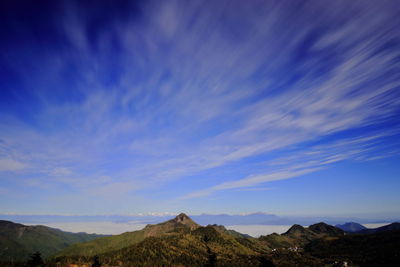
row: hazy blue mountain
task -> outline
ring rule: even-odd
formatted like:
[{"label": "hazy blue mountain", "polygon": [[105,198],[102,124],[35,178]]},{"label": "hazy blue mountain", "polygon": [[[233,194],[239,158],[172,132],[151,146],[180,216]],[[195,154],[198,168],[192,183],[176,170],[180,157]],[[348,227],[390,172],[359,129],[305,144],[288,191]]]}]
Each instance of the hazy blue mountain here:
[{"label": "hazy blue mountain", "polygon": [[366,227],[358,223],[354,222],[346,222],[348,223],[334,225],[338,228],[344,230],[342,231],[353,233],[351,232],[356,232],[367,229]]},{"label": "hazy blue mountain", "polygon": [[370,229],[364,229],[356,232],[356,233],[361,234],[370,234],[383,232],[390,231],[400,230],[400,224],[399,222],[395,222],[381,227]]},{"label": "hazy blue mountain", "polygon": [[204,214],[191,216],[195,221],[202,225],[212,224],[231,225],[253,225],[260,224],[258,225],[269,224],[286,224],[287,220],[278,216],[272,214],[258,213],[251,213],[253,214],[239,215],[217,214],[218,215]]}]

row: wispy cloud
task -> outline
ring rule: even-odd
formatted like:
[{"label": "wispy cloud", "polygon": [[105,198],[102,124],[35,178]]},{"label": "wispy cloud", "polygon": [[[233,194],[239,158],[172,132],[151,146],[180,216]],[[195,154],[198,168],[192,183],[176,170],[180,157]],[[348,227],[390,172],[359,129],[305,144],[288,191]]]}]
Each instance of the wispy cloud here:
[{"label": "wispy cloud", "polygon": [[378,134],[338,140],[320,145],[316,145],[301,149],[295,148],[286,152],[286,155],[266,162],[268,171],[257,175],[250,175],[244,178],[219,184],[215,186],[190,193],[179,198],[186,199],[203,197],[222,190],[237,189],[253,191],[257,189],[264,190],[266,187],[253,187],[262,185],[266,183],[286,179],[292,179],[310,173],[316,172],[335,163],[347,160],[356,160],[365,161],[379,159],[392,156],[394,154],[383,154],[382,151],[388,151],[393,145],[398,146],[399,142],[387,144],[383,143],[382,138],[395,134],[390,131],[384,134]]},{"label": "wispy cloud", "polygon": [[27,165],[23,163],[13,159],[9,158],[1,158],[0,161],[0,171],[19,171],[24,169],[28,166]]},{"label": "wispy cloud", "polygon": [[180,199],[186,199],[202,197],[209,195],[215,192],[223,190],[240,188],[244,188],[257,185],[268,182],[280,180],[287,179],[300,176],[309,173],[319,170],[318,168],[308,168],[310,169],[299,170],[295,170],[279,171],[266,174],[258,175],[252,175],[247,177],[243,179],[237,180],[231,182],[227,182],[214,186],[210,188],[194,192],[184,196]]},{"label": "wispy cloud", "polygon": [[[1,144],[0,171],[15,172],[22,184],[27,179],[39,179],[41,184],[65,185],[76,191],[107,197],[113,194],[125,195],[162,186],[172,181],[183,180],[205,170],[217,170],[231,164],[241,164],[246,169],[246,159],[253,158],[257,162],[267,162],[264,167],[233,181],[227,173],[225,181],[195,192],[184,192],[184,198],[202,197],[221,190],[234,189],[253,190],[267,182],[301,176],[342,160],[370,160],[398,150],[388,146],[386,131],[393,131],[400,104],[399,55],[396,6],[390,1],[383,4],[335,2],[322,4],[315,1],[295,5],[286,1],[276,3],[259,1],[251,5],[242,1],[187,2],[175,1],[150,1],[137,8],[141,11],[131,15],[105,16],[104,23],[94,23],[105,14],[87,10],[77,3],[63,7],[55,29],[64,39],[63,46],[47,48],[35,47],[40,53],[40,59],[32,53],[25,67],[17,59],[21,50],[15,49],[3,57],[24,84],[39,108],[24,117],[12,109],[0,117],[0,136]],[[368,130],[351,141],[345,132],[378,127],[383,135],[378,136]],[[40,63],[41,68],[27,71],[28,64]],[[294,155],[281,157],[277,152],[294,151]],[[386,145],[373,145],[371,139]],[[326,142],[318,147],[312,142]]]}]

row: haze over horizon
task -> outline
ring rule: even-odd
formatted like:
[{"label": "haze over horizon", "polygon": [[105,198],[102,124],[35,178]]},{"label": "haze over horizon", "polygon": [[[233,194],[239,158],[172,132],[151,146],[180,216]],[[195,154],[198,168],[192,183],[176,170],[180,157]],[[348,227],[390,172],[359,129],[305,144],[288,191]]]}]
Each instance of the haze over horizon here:
[{"label": "haze over horizon", "polygon": [[0,214],[40,214],[75,215],[175,213],[202,214],[237,214],[259,212],[281,215],[306,216],[357,217],[375,219],[400,218],[400,33],[399,6],[397,1],[253,1],[227,0],[207,1],[107,1],[4,1],[0,3],[0,165]]}]

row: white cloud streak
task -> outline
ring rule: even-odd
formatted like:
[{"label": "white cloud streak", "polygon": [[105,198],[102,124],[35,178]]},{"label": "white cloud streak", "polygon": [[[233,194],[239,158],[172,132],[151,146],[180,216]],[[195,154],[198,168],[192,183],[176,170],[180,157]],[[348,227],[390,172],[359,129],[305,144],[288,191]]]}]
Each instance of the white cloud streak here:
[{"label": "white cloud streak", "polygon": [[244,178],[228,182],[225,182],[212,187],[190,193],[181,197],[180,199],[187,199],[204,197],[219,191],[233,189],[252,190],[266,183],[286,179],[296,178],[306,174],[316,172],[330,166],[335,163],[347,160],[359,160],[364,161],[380,159],[393,156],[389,154],[383,155],[381,150],[385,151],[389,150],[393,145],[398,146],[398,143],[391,143],[390,145],[382,143],[382,137],[387,137],[387,135],[392,135],[395,133],[390,131],[385,134],[380,134],[364,136],[327,143],[320,145],[311,146],[306,149],[288,151],[285,156],[266,162],[266,164],[271,170],[265,173],[254,175],[250,175]]},{"label": "white cloud streak", "polygon": [[[86,33],[88,21],[77,16],[76,7],[70,7],[60,28],[72,45],[68,49],[57,53],[58,62],[45,64],[38,79],[44,79],[48,71],[57,72],[72,57],[82,73],[76,89],[83,97],[78,101],[55,104],[47,99],[45,92],[35,91],[43,100],[43,109],[34,117],[39,127],[33,127],[11,115],[2,118],[0,135],[5,157],[0,160],[0,171],[28,171],[41,179],[45,183],[61,183],[86,192],[98,192],[105,196],[113,193],[128,194],[133,191],[154,187],[210,169],[215,169],[252,157],[270,155],[279,150],[290,149],[305,142],[312,142],[341,132],[386,122],[395,116],[400,104],[398,93],[400,78],[395,73],[398,68],[399,49],[380,49],[392,40],[400,37],[395,27],[396,12],[391,10],[392,2],[380,5],[342,2],[328,3],[333,7],[326,7],[314,2],[306,3],[294,11],[288,2],[268,4],[261,1],[253,6],[239,1],[228,2],[183,4],[179,0],[159,3],[150,2],[143,7],[144,18],[122,21],[112,21],[98,35],[97,42],[92,45]],[[187,195],[182,198],[201,197],[222,190],[257,186],[267,182],[295,177],[318,170],[321,166],[344,160],[367,157],[371,151],[379,152],[378,146],[368,147],[368,140],[358,139],[351,150],[345,153],[336,142],[303,152],[317,155],[301,160],[299,156],[271,160],[278,165],[285,160],[289,163],[286,170],[269,170],[264,174],[250,175],[244,178],[219,184]],[[113,67],[108,59],[100,56],[114,53],[121,71],[118,79],[110,84],[101,81]],[[115,39],[120,48],[116,53],[111,41]],[[34,78],[21,74],[28,84]],[[22,159],[12,161],[11,152]],[[99,48],[96,53],[89,48],[94,45]],[[56,56],[49,52],[48,59]],[[344,6],[352,11],[343,11]]]}]

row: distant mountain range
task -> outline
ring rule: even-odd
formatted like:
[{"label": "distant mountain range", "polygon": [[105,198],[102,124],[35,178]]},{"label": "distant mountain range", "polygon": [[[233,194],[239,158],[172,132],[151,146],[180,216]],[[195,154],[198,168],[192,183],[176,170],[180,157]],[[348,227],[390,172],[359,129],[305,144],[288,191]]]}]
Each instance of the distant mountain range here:
[{"label": "distant mountain range", "polygon": [[[200,225],[216,224],[223,225],[291,225],[295,224],[306,225],[310,225],[318,221],[323,221],[332,225],[355,221],[359,223],[382,223],[394,221],[397,219],[385,220],[351,218],[341,218],[317,216],[279,216],[272,214],[257,212],[259,213],[254,213],[238,215],[224,214],[209,214],[191,215],[190,217]],[[133,222],[137,224],[156,224],[174,218],[174,216],[168,214],[164,215],[160,214],[154,215],[109,215],[87,216],[72,216],[50,215],[0,215],[0,219],[23,223],[35,224],[77,222],[115,222],[119,223],[128,222]]]},{"label": "distant mountain range", "polygon": [[29,256],[31,254],[38,251],[45,257],[51,256],[73,244],[92,240],[104,236],[102,235],[79,233],[71,233],[43,226],[28,226],[8,221],[4,221],[0,220],[0,261],[17,261],[26,260]]},{"label": "distant mountain range", "polygon": [[350,233],[356,232],[367,229],[366,227],[358,223],[352,222],[346,222],[348,223],[341,224],[337,224],[336,227],[341,229],[346,232],[352,232]]},{"label": "distant mountain range", "polygon": [[[2,221],[0,225],[0,237],[2,252],[0,259],[0,266],[24,266],[11,262],[25,261],[28,255],[38,250],[46,258],[47,266],[56,266],[60,267],[73,266],[90,266],[96,257],[103,267],[116,266],[270,266],[343,266],[348,263],[352,266],[400,266],[400,223],[395,223],[375,229],[362,229],[353,234],[348,234],[342,229],[322,222],[305,227],[298,224],[293,225],[288,231],[282,234],[273,234],[255,238],[227,229],[223,226],[217,224],[202,226],[183,213],[162,223],[147,225],[144,229],[112,236],[103,236],[89,235],[82,233],[77,234],[67,233],[59,230],[41,226],[28,226]],[[355,223],[347,223],[339,226],[348,229],[354,230],[360,227]]]},{"label": "distant mountain range", "polygon": [[393,223],[383,226],[377,228],[369,229],[360,224],[353,222],[349,222],[341,225],[336,225],[337,228],[339,228],[348,233],[359,234],[371,234],[389,231],[400,230],[400,223]]},{"label": "distant mountain range", "polygon": [[380,227],[372,229],[363,229],[356,232],[356,233],[361,234],[371,234],[383,232],[390,231],[400,230],[400,223],[396,223],[398,222],[394,223]]}]

